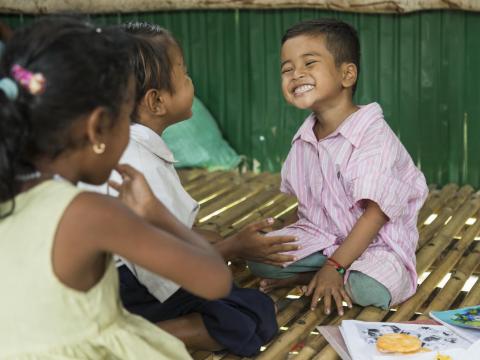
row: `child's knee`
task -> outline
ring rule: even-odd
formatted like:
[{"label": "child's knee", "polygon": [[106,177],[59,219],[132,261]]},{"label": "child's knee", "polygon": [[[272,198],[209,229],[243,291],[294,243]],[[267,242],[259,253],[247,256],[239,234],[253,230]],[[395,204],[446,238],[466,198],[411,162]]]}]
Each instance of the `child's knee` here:
[{"label": "child's knee", "polygon": [[391,301],[391,296],[389,290],[381,283],[367,275],[357,271],[352,271],[349,276],[347,283],[346,289],[353,303],[363,306],[374,306],[385,309],[389,308]]},{"label": "child's knee", "polygon": [[264,278],[277,279],[282,279],[287,278],[293,276],[287,272],[286,272],[284,268],[263,263],[248,261],[247,260],[247,264],[252,274],[258,277]]}]

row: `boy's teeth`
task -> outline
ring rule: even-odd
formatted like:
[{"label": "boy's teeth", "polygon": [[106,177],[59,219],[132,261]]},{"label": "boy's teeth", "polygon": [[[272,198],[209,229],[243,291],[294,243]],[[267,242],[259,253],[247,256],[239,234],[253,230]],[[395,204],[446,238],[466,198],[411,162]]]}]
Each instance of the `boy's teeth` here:
[{"label": "boy's teeth", "polygon": [[308,91],[314,88],[314,86],[312,85],[303,85],[296,88],[295,87],[294,94],[300,94]]}]

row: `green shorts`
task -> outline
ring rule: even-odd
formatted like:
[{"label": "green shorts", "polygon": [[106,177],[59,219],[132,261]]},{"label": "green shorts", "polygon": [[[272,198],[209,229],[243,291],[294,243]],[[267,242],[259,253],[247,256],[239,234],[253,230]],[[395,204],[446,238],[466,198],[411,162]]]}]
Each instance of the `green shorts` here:
[{"label": "green shorts", "polygon": [[[357,271],[351,271],[348,278],[345,288],[354,303],[363,306],[374,306],[385,309],[389,308],[391,300],[391,295],[387,288],[378,281],[367,275]],[[248,262],[248,266],[251,272],[255,275],[262,278],[279,279],[285,279],[293,276],[299,273],[310,272],[317,272],[325,263],[328,258],[320,253],[316,253],[291,264],[285,268],[256,262]]]}]

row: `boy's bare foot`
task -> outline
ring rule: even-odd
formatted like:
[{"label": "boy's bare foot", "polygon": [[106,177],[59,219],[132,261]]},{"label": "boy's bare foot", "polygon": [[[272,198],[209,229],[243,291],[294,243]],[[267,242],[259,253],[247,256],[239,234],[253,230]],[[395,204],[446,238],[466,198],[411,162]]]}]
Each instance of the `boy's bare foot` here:
[{"label": "boy's bare foot", "polygon": [[308,285],[311,280],[315,274],[315,272],[311,272],[307,273],[300,273],[293,276],[289,278],[283,279],[263,279],[260,281],[259,290],[265,293],[269,292],[276,288],[287,287],[292,287],[300,285]]}]

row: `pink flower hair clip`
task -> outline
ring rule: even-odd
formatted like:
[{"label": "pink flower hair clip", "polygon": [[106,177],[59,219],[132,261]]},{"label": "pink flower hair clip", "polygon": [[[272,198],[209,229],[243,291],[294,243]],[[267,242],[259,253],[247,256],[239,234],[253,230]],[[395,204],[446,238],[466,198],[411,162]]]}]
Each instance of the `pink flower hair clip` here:
[{"label": "pink flower hair clip", "polygon": [[15,64],[12,68],[11,71],[13,78],[22,85],[25,89],[29,91],[30,94],[35,95],[41,94],[44,90],[46,85],[46,80],[42,73],[33,73],[19,65]]}]

